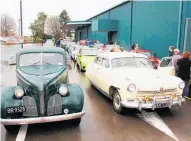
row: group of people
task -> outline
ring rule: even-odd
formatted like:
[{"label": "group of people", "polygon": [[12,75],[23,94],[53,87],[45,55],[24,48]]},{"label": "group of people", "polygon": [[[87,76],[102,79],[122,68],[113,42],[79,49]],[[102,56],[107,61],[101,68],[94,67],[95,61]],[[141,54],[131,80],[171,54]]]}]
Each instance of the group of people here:
[{"label": "group of people", "polygon": [[188,82],[189,84],[190,75],[191,59],[190,61],[191,55],[189,51],[186,51],[182,54],[180,54],[180,50],[178,49],[174,49],[173,45],[172,47],[171,45],[169,48],[169,56],[172,56],[172,61],[175,69],[175,73],[177,77],[181,78],[185,83],[185,87],[183,91],[183,97],[186,96],[188,96],[189,92],[189,87]]},{"label": "group of people", "polygon": [[109,51],[112,52],[124,52],[124,48],[122,47],[118,48],[120,49],[114,47]]}]

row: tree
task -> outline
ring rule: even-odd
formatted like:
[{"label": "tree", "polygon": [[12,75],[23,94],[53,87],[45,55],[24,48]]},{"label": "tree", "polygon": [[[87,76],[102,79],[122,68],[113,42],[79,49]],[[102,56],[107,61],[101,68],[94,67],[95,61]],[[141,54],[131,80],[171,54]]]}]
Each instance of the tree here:
[{"label": "tree", "polygon": [[6,37],[15,35],[16,31],[16,23],[13,18],[6,14],[2,14],[1,17],[0,25],[1,27],[1,36]]},{"label": "tree", "polygon": [[58,16],[53,16],[48,18],[47,19],[45,24],[45,28],[46,34],[51,35],[56,39],[54,40],[57,40],[61,38],[62,38],[63,34],[63,30],[62,32],[61,27],[60,21]]},{"label": "tree", "polygon": [[[60,24],[63,25],[71,20],[70,19],[70,18],[66,10],[64,10],[60,13],[59,18]],[[65,36],[71,36],[71,35],[70,31],[69,31],[61,29],[62,30],[64,31],[62,31],[64,35]]]},{"label": "tree", "polygon": [[46,18],[47,20],[47,15],[43,12],[39,12],[37,15],[37,19],[32,23],[30,24],[29,28],[31,31],[33,36],[33,40],[36,41],[37,41],[37,39],[43,40],[45,35],[45,29],[44,29]]},{"label": "tree", "polygon": [[62,25],[67,22],[70,21],[70,18],[66,10],[64,10],[60,13],[59,18],[60,24]]}]

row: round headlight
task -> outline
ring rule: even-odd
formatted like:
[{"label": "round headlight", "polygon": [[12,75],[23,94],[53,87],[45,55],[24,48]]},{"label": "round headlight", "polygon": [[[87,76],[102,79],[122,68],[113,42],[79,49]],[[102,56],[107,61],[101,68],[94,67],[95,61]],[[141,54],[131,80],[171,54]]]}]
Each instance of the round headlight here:
[{"label": "round headlight", "polygon": [[66,95],[68,91],[66,86],[65,85],[61,85],[59,89],[59,94],[62,94],[60,95],[65,96]]},{"label": "round headlight", "polygon": [[184,89],[185,85],[184,81],[183,83],[182,81],[179,85],[180,90],[181,89]]},{"label": "round headlight", "polygon": [[19,98],[23,97],[24,95],[24,90],[22,88],[18,87],[14,89],[16,90],[14,92],[16,97]]},{"label": "round headlight", "polygon": [[130,84],[128,88],[128,91],[133,92],[136,90],[136,86],[134,84]]}]

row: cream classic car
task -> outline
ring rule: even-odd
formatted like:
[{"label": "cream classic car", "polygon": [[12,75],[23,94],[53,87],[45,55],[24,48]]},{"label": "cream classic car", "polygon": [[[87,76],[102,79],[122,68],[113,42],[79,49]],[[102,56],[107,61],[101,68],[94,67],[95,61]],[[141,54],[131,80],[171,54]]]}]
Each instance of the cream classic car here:
[{"label": "cream classic car", "polygon": [[181,79],[171,75],[161,73],[157,70],[153,69],[152,64],[145,55],[128,52],[113,52],[111,53],[105,53],[99,54],[96,58],[93,63],[89,64],[86,71],[86,74],[91,84],[99,90],[105,95],[113,100],[113,106],[116,112],[122,113],[124,107],[128,108],[145,109],[167,108],[171,108],[171,107],[176,105],[181,106],[182,98],[182,91],[184,87],[184,83]]}]

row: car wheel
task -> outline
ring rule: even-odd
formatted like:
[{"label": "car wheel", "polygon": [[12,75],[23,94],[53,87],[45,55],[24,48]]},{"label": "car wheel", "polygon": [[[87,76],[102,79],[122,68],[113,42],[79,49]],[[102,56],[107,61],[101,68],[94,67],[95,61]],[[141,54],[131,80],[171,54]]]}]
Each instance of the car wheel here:
[{"label": "car wheel", "polygon": [[119,93],[116,89],[113,94],[113,105],[114,109],[117,113],[122,114],[124,108],[122,107],[121,102],[121,98]]},{"label": "car wheel", "polygon": [[4,125],[4,128],[9,132],[18,132],[20,128],[20,125]]},{"label": "car wheel", "polygon": [[71,120],[71,124],[77,126],[80,124],[81,120],[81,118],[79,118]]}]

